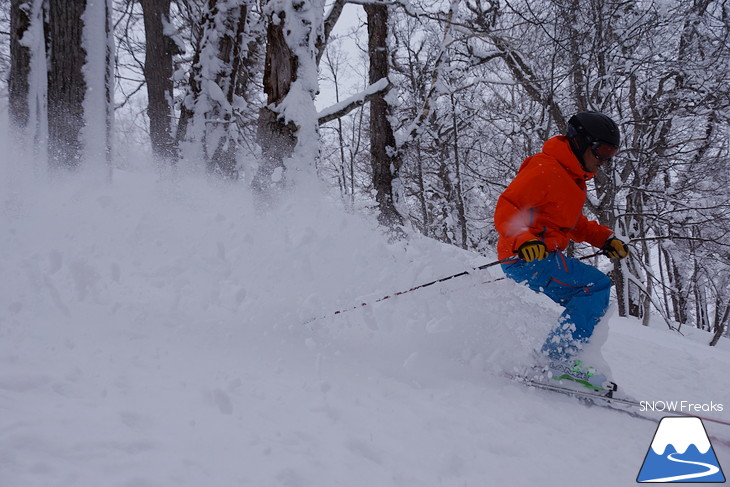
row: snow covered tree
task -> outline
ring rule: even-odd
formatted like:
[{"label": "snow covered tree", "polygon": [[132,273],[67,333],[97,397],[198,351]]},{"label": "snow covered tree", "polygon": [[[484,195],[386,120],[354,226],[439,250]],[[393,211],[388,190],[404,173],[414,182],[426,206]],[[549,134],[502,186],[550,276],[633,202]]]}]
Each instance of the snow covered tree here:
[{"label": "snow covered tree", "polygon": [[0,0],[0,90],[4,91],[3,81],[8,80],[11,61],[10,58],[10,39],[11,9],[11,0]]},{"label": "snow covered tree", "polygon": [[40,159],[39,154],[45,154],[47,131],[46,102],[47,69],[46,58],[46,41],[44,33],[44,0],[28,0],[23,2],[13,1],[10,12],[10,66],[8,80],[9,114],[10,123],[15,132],[14,140],[18,148]]},{"label": "snow covered tree", "polygon": [[[111,178],[113,167],[113,144],[115,76],[116,75],[115,52],[112,17],[112,0],[89,2],[84,16],[85,28],[85,40],[87,55],[87,62],[84,71],[89,88],[85,102],[85,140],[86,158],[98,169],[103,169],[100,173],[105,173],[107,178]],[[103,160],[105,165],[100,164]]]},{"label": "snow covered tree", "polygon": [[398,152],[403,161],[404,186],[413,208],[412,220],[424,234],[467,248],[469,243],[462,173],[464,159],[460,148],[463,120],[455,108],[460,105],[459,95],[454,94],[450,71],[456,68],[456,64],[451,61],[452,21],[458,13],[459,1],[452,1],[442,24],[426,23],[406,11],[394,31],[394,46],[392,59],[397,87],[401,87],[400,98],[401,113],[394,118],[401,133]]},{"label": "snow covered tree", "polygon": [[[258,139],[261,150],[261,158],[252,186],[265,206],[295,173],[305,178],[313,176],[315,164],[319,151],[319,124],[314,99],[318,91],[318,70],[317,59],[319,48],[323,41],[323,26],[324,4],[322,0],[269,0],[265,7],[267,22],[267,44],[264,77],[264,91],[267,97],[266,106],[259,111]],[[291,166],[295,160],[297,165]]]},{"label": "snow covered tree", "polygon": [[178,140],[186,143],[188,149],[183,151],[183,156],[193,160],[200,156],[206,163],[207,171],[227,179],[238,179],[240,169],[236,158],[241,142],[241,120],[246,118],[248,107],[244,95],[252,76],[247,70],[254,65],[246,60],[254,52],[256,35],[253,31],[256,22],[249,21],[253,3],[249,0],[208,0],[203,11],[200,34],[195,50],[189,85],[183,104],[178,131]]}]

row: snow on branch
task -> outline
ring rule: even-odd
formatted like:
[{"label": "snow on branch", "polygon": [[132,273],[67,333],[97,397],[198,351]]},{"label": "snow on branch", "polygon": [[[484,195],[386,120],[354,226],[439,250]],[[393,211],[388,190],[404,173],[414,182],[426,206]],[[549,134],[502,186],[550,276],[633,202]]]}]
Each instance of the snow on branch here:
[{"label": "snow on branch", "polygon": [[367,5],[372,5],[399,6],[403,8],[406,14],[415,17],[426,13],[427,12],[418,9],[411,4],[409,0],[347,0],[347,3],[364,6]]},{"label": "snow on branch", "polygon": [[434,102],[444,91],[442,76],[444,61],[446,57],[448,47],[451,43],[452,36],[451,29],[452,26],[451,21],[458,6],[458,1],[452,0],[447,19],[444,35],[434,67],[432,74],[431,86],[427,94],[420,112],[416,118],[411,123],[406,130],[403,139],[397,144],[400,151],[411,141],[418,137],[424,123],[427,119],[431,111]]},{"label": "snow on branch", "polygon": [[318,123],[320,125],[339,118],[370,101],[371,99],[388,91],[392,85],[388,78],[383,78],[369,86],[363,91],[329,107],[324,109],[318,113]]}]

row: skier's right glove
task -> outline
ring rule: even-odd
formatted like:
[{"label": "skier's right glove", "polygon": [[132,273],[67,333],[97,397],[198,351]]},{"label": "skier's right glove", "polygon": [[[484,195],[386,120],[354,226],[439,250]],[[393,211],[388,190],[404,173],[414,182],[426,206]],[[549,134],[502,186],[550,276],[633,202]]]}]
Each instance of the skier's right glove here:
[{"label": "skier's right glove", "polygon": [[543,242],[537,239],[533,239],[526,242],[521,245],[518,250],[518,255],[526,262],[531,262],[535,260],[542,260],[548,256],[547,248]]}]

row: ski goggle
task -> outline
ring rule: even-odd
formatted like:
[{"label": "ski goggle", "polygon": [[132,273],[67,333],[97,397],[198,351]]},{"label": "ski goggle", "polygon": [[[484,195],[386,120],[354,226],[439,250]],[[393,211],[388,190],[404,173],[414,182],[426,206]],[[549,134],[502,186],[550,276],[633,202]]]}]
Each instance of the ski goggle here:
[{"label": "ski goggle", "polygon": [[601,141],[594,141],[591,145],[591,149],[592,153],[599,161],[604,162],[609,162],[615,156],[618,151],[618,147],[612,145]]}]

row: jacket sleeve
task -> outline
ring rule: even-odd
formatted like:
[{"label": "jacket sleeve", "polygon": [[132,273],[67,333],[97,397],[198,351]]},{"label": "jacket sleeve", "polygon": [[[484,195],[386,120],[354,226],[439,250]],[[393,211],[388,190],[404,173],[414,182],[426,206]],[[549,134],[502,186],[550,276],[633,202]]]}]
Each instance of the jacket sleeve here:
[{"label": "jacket sleeve", "polygon": [[544,167],[537,161],[521,170],[499,198],[496,207],[494,216],[495,226],[501,237],[512,240],[512,251],[516,251],[522,244],[537,237],[531,228],[537,217],[539,210],[545,199],[545,189],[541,181],[544,171]]},{"label": "jacket sleeve", "polygon": [[571,239],[577,242],[586,242],[596,247],[602,247],[609,237],[615,233],[611,229],[594,221],[590,221],[583,215],[581,215],[578,222],[569,235]]}]

